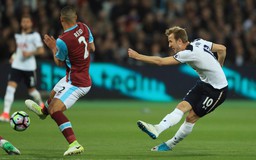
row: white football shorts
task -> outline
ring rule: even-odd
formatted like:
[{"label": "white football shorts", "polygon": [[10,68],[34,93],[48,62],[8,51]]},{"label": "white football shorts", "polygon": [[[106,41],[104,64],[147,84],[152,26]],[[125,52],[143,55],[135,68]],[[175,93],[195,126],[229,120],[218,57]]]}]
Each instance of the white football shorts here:
[{"label": "white football shorts", "polygon": [[57,83],[53,89],[56,93],[54,97],[55,98],[59,99],[65,104],[66,108],[67,109],[71,108],[74,103],[81,97],[87,94],[89,91],[91,87],[92,86],[86,87],[78,87],[68,83],[67,81],[66,83],[66,76],[65,76]]}]

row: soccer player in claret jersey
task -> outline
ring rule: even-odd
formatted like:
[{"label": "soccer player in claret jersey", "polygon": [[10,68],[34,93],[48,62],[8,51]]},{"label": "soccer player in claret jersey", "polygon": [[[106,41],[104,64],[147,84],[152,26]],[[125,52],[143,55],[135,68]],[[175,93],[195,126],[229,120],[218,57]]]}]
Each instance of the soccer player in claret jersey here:
[{"label": "soccer player in claret jersey", "polygon": [[45,104],[45,106],[43,109],[36,103],[31,100],[26,100],[25,103],[27,107],[38,115],[42,119],[46,118],[47,115],[50,114],[51,118],[56,122],[60,130],[63,134],[69,144],[69,148],[64,154],[64,156],[69,155],[78,154],[84,151],[84,148],[77,141],[70,122],[63,112],[68,109],[81,97],[87,94],[91,87],[91,79],[89,75],[90,57],[90,51],[94,52],[95,48],[93,36],[89,28],[86,24],[80,22],[76,22],[77,18],[76,10],[71,6],[67,6],[61,9],[60,21],[65,32],[56,40],[52,36],[46,35],[44,37],[44,41],[47,46],[51,49],[55,63],[59,66],[66,65],[66,76],[61,79],[55,86],[51,92],[49,98]]},{"label": "soccer player in claret jersey", "polygon": [[20,155],[20,151],[8,141],[4,139],[4,138],[0,136],[0,147],[8,153],[6,154],[13,155]]},{"label": "soccer player in claret jersey", "polygon": [[[192,67],[199,75],[200,79],[193,88],[191,88],[183,99],[170,114],[167,114],[160,123],[155,125],[141,121],[137,122],[139,128],[151,137],[151,138],[156,139],[161,132],[175,125],[180,121],[184,114],[188,112],[188,114],[184,122],[176,133],[173,138],[151,149],[153,151],[166,151],[171,150],[182,140],[191,133],[196,122],[202,117],[211,112],[224,102],[226,98],[228,82],[222,69],[226,54],[226,47],[220,44],[216,44],[202,39],[196,39],[190,43],[185,29],[176,26],[166,30],[166,34],[168,38],[169,46],[174,52],[176,55],[167,57],[147,56],[140,54],[132,49],[128,49],[129,57],[142,61],[159,65],[176,65],[181,63],[185,63]],[[217,52],[217,57],[214,56],[213,52]]]},{"label": "soccer player in claret jersey", "polygon": [[0,116],[0,121],[9,122],[10,117],[9,115],[13,101],[14,101],[14,95],[17,87],[20,82],[23,81],[27,87],[29,95],[39,104],[43,106],[42,98],[40,94],[36,88],[36,62],[35,55],[40,55],[44,54],[44,49],[41,37],[38,32],[33,31],[32,27],[33,25],[31,17],[28,15],[23,15],[21,19],[21,33],[15,33],[16,48],[16,52],[11,56],[10,60],[11,66],[11,70],[9,75],[8,84],[4,98],[4,107],[3,112]]}]

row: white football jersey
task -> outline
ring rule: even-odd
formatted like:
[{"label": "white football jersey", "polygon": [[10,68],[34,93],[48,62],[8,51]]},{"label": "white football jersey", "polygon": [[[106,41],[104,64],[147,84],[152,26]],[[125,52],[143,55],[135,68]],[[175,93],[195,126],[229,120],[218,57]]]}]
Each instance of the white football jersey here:
[{"label": "white football jersey", "polygon": [[211,51],[212,46],[212,42],[207,41],[202,39],[196,39],[187,46],[186,50],[181,51],[175,54],[174,58],[182,63],[186,63],[192,67],[198,74],[201,80],[202,81],[211,85],[215,88],[217,89],[221,89],[227,86],[228,84],[226,77],[219,62]]},{"label": "white football jersey", "polygon": [[27,58],[24,58],[22,53],[23,51],[30,52],[36,51],[38,47],[43,47],[43,45],[41,37],[39,33],[37,32],[33,32],[28,34],[23,33],[15,34],[16,46],[16,54],[14,60],[12,64],[12,68],[13,68],[25,71],[32,71],[36,70],[36,63],[35,56],[31,56]]}]

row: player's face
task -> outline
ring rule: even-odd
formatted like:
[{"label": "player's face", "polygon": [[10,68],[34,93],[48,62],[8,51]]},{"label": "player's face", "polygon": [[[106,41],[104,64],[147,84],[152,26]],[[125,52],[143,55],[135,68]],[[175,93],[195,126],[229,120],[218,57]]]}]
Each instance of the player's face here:
[{"label": "player's face", "polygon": [[32,25],[32,20],[29,18],[25,17],[23,18],[22,18],[21,22],[21,26],[22,30],[26,30],[25,31],[29,29],[31,29],[33,24]]},{"label": "player's face", "polygon": [[169,46],[174,52],[175,53],[179,52],[180,51],[180,47],[177,40],[176,41],[173,34],[170,34],[168,37]]}]

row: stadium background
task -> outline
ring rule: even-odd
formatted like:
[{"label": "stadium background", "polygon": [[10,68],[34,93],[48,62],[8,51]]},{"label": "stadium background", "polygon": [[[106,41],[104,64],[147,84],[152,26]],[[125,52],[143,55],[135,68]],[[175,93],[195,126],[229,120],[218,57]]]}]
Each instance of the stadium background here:
[{"label": "stadium background", "polygon": [[[0,97],[4,96],[9,68],[8,59],[15,50],[15,42],[12,35],[20,30],[19,25],[20,16],[24,14],[29,14],[33,16],[34,27],[42,36],[47,33],[56,37],[63,32],[59,20],[59,12],[62,7],[68,4],[76,6],[79,20],[86,23],[91,27],[95,39],[96,51],[93,55],[92,62],[91,73],[94,84],[87,98],[92,99],[104,99],[108,98],[115,99],[131,98],[147,100],[168,101],[174,99],[181,99],[188,89],[194,84],[197,79],[185,66],[177,67],[156,67],[132,60],[127,57],[127,48],[131,47],[145,54],[151,55],[168,56],[171,52],[168,46],[167,38],[164,33],[166,28],[174,25],[178,25],[187,29],[190,40],[200,37],[218,43],[224,44],[227,48],[227,56],[225,64],[225,72],[228,78],[230,91],[229,98],[236,98],[256,99],[256,78],[255,74],[256,54],[256,29],[255,22],[256,18],[255,1],[251,0],[229,0],[225,1],[219,0],[203,0],[199,1],[193,0],[132,0],[128,1],[122,0],[61,0],[57,1],[43,0],[25,0],[21,1],[7,0],[1,0],[0,3],[1,16],[0,31],[1,35],[0,44],[0,53],[1,68],[5,68],[1,77],[1,92]],[[46,95],[61,76],[65,75],[64,70],[53,65],[51,53],[47,48],[45,56],[37,57],[38,63],[38,87],[42,94]],[[23,98],[28,96],[24,94],[24,86],[20,86],[16,94],[16,98]],[[145,95],[147,92],[152,94]]]}]

